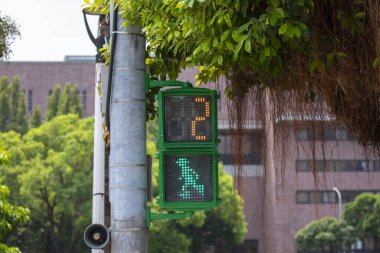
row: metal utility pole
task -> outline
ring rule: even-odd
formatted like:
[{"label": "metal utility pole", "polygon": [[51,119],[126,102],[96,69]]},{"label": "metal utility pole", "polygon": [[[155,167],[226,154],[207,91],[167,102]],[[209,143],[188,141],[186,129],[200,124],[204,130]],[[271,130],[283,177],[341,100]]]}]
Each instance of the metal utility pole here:
[{"label": "metal utility pole", "polygon": [[[94,124],[94,145],[93,168],[93,186],[92,209],[92,224],[97,224],[104,225],[105,211],[105,144],[103,138],[104,131],[102,125],[101,100],[98,87],[101,83],[101,70],[104,65],[99,50],[103,44],[107,43],[109,35],[109,23],[107,17],[98,13],[90,12],[85,9],[82,9],[86,29],[90,39],[97,49],[96,62],[96,68],[95,97]],[[98,33],[96,38],[92,33],[88,23],[86,15],[94,15],[99,16],[98,29]],[[102,253],[104,252],[98,244],[105,244],[108,242],[99,243],[99,240],[94,240],[98,243],[91,242],[92,253]],[[87,245],[86,237],[85,234],[85,241]]]},{"label": "metal utility pole", "polygon": [[[104,196],[105,198],[104,189],[105,183],[104,179],[105,177],[104,173],[105,155],[105,146],[103,138],[104,131],[102,125],[102,118],[100,106],[100,97],[98,93],[97,86],[100,80],[100,73],[101,63],[96,63],[96,74],[95,97],[94,127],[94,157],[93,180],[93,192],[92,215],[92,224],[104,224]],[[92,249],[92,253],[103,253],[103,250],[99,249]]]},{"label": "metal utility pole", "polygon": [[122,26],[123,20],[121,15],[115,15],[116,19],[110,21],[116,23],[117,31],[112,31],[115,41],[113,47],[114,52],[112,72],[112,88],[110,102],[110,137],[109,183],[111,214],[111,253],[147,252],[147,236],[145,207],[146,203],[146,137],[145,106],[145,92],[144,88],[145,78],[145,38],[142,33],[140,25],[130,25],[126,28]]},{"label": "metal utility pole", "polygon": [[342,200],[341,193],[338,188],[334,186],[333,188],[333,192],[334,191],[336,192],[338,197],[339,211],[339,220],[343,219],[342,218]]}]

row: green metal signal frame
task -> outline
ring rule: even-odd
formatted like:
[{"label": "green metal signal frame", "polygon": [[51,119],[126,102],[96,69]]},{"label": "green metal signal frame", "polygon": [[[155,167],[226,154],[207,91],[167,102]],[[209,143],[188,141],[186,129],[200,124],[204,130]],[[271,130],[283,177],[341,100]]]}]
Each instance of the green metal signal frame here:
[{"label": "green metal signal frame", "polygon": [[151,209],[148,205],[146,208],[146,226],[148,231],[153,220],[162,220],[179,219],[188,218],[194,215],[194,211],[186,211],[178,213],[155,213],[151,212]]},{"label": "green metal signal frame", "polygon": [[[160,150],[158,155],[159,161],[159,195],[158,202],[159,206],[163,209],[175,211],[191,211],[206,210],[211,209],[217,207],[221,200],[219,199],[218,176],[218,153],[216,149],[203,149],[205,150],[197,149],[172,149],[170,150]],[[210,201],[166,201],[165,190],[165,176],[164,159],[165,155],[172,155],[178,156],[182,155],[186,156],[197,155],[210,155],[212,163],[212,197]]]},{"label": "green metal signal frame", "polygon": [[[147,220],[147,225],[148,229],[153,220],[164,219],[179,219],[189,217],[193,215],[194,211],[205,210],[211,209],[217,207],[220,202],[218,184],[218,162],[219,156],[217,148],[220,141],[218,138],[217,117],[217,100],[219,96],[216,91],[203,88],[193,88],[192,84],[188,82],[184,82],[176,80],[165,81],[151,80],[147,74],[145,77],[145,91],[148,92],[152,88],[158,87],[161,88],[169,86],[176,87],[182,87],[159,91],[157,96],[158,100],[158,104],[159,135],[157,143],[159,148],[159,152],[157,156],[159,159],[159,195],[157,201],[161,209],[172,211],[181,211],[178,213],[152,213],[149,207],[146,208]],[[192,155],[211,155],[212,177],[212,197],[210,201],[165,201],[165,176],[164,159],[165,155],[183,155],[187,156]],[[192,142],[165,142],[164,137],[164,100],[166,96],[211,96],[211,130],[212,140],[205,142],[200,141]]]},{"label": "green metal signal frame", "polygon": [[[158,116],[159,129],[158,144],[160,149],[177,148],[194,148],[198,149],[207,148],[217,148],[218,143],[217,118],[217,100],[219,97],[216,92],[217,91],[203,88],[174,88],[172,89],[164,90],[159,92],[157,96],[158,100],[158,109],[159,107]],[[211,96],[211,106],[210,110],[211,114],[211,130],[212,138],[210,141],[206,142],[199,141],[195,142],[166,142],[164,138],[164,118],[165,112],[164,103],[164,99],[168,96]]]}]

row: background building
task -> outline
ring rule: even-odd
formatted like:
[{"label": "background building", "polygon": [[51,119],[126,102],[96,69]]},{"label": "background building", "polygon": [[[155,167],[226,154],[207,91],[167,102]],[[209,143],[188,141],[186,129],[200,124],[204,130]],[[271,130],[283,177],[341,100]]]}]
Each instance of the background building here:
[{"label": "background building", "polygon": [[83,115],[88,116],[93,115],[94,111],[95,72],[95,57],[81,56],[66,56],[64,62],[0,62],[0,76],[7,76],[10,78],[19,77],[20,81],[20,87],[25,93],[27,110],[31,114],[35,105],[40,105],[42,115],[44,118],[45,114],[48,96],[50,95],[56,84],[60,84],[63,90],[65,83],[70,83],[71,85],[78,84],[78,88],[79,94],[82,100],[83,108]]},{"label": "background building", "polygon": [[[322,132],[317,134],[317,139],[322,137],[326,139],[324,157],[320,149],[316,151],[316,168],[325,168],[326,173],[313,174],[311,165],[310,138],[308,129],[304,128],[290,131],[290,137],[284,149],[274,148],[279,144],[274,143],[273,136],[276,131],[281,131],[281,124],[288,124],[289,119],[268,121],[264,126],[256,123],[253,117],[246,126],[245,161],[242,184],[242,194],[245,201],[245,213],[248,230],[245,243],[234,251],[241,253],[297,253],[294,237],[297,231],[311,221],[326,216],[339,216],[338,199],[336,194],[333,190],[334,185],[341,191],[343,203],[351,201],[359,194],[363,192],[380,192],[380,157],[373,157],[367,161],[360,147],[345,129],[329,127]],[[25,91],[28,109],[30,113],[35,105],[39,105],[44,116],[48,97],[56,84],[77,83],[84,108],[84,116],[93,115],[94,109],[95,75],[95,57],[70,56],[65,58],[65,62],[18,62],[0,63],[0,76],[19,77],[21,89]],[[222,140],[219,149],[225,170],[234,175],[231,151],[231,133],[228,122],[226,100],[222,97],[218,107],[219,119],[219,135]],[[182,72],[178,79],[195,83],[194,77],[197,70],[192,69]],[[283,150],[287,151],[286,160],[281,159]],[[316,186],[314,176],[319,176],[319,182]],[[264,131],[266,131],[266,140],[262,139]],[[268,145],[261,145],[264,140]],[[266,161],[266,172],[263,166]],[[359,244],[359,248],[367,246]]]}]

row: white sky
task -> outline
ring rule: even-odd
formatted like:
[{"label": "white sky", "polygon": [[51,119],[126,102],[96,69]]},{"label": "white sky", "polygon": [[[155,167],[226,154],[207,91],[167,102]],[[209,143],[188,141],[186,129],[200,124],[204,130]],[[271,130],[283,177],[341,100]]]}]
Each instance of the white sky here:
[{"label": "white sky", "polygon": [[[10,61],[63,61],[65,55],[96,55],[96,49],[90,40],[86,31],[82,11],[83,0],[0,0],[0,12],[11,17],[19,26],[21,37],[14,42],[11,47],[13,53],[9,58]],[[91,16],[87,15],[93,33],[96,38],[97,32],[97,16]]]}]

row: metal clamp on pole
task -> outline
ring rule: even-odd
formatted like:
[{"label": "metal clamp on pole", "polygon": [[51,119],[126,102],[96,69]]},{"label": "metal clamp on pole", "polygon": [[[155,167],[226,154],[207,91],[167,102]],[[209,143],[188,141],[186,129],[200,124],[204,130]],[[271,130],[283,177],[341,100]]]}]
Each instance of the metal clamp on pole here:
[{"label": "metal clamp on pole", "polygon": [[193,88],[193,85],[189,82],[184,82],[176,80],[172,80],[164,81],[150,79],[148,74],[146,74],[145,77],[145,92],[148,93],[150,88],[151,89],[157,87],[161,87],[159,88],[170,86],[186,88]]},{"label": "metal clamp on pole", "polygon": [[146,208],[146,225],[148,229],[149,230],[151,223],[153,220],[172,219],[181,219],[191,217],[194,213],[194,211],[186,211],[178,213],[169,213],[165,214],[153,213],[152,214],[151,209],[148,205]]}]

